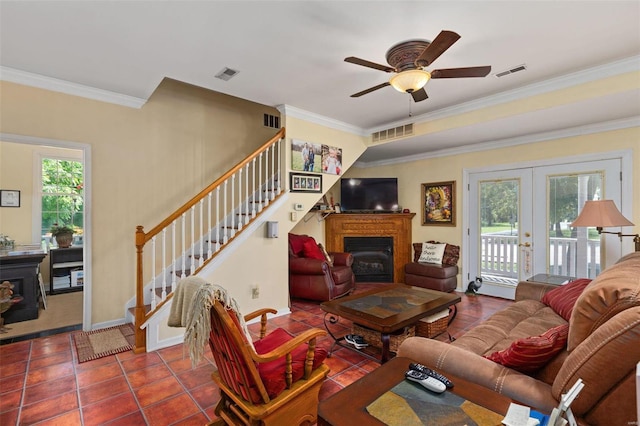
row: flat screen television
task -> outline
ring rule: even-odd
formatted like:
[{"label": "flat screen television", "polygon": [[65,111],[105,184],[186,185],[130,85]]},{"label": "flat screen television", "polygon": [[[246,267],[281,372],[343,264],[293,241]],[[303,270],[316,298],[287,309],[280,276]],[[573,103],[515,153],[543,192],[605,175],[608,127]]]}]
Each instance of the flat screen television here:
[{"label": "flat screen television", "polygon": [[341,211],[346,213],[353,212],[395,212],[399,210],[398,201],[398,189],[397,178],[341,178],[341,198],[340,203]]}]

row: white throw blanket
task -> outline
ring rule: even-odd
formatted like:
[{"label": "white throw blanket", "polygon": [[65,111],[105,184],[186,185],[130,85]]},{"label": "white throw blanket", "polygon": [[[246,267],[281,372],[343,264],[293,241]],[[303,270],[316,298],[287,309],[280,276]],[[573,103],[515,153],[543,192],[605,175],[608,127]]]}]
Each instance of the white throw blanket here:
[{"label": "white throw blanket", "polygon": [[208,340],[211,329],[210,314],[211,307],[215,301],[222,303],[225,308],[233,310],[237,317],[238,321],[250,344],[252,344],[252,340],[244,319],[235,300],[229,296],[227,290],[220,286],[208,283],[201,278],[195,276],[185,278],[179,281],[174,294],[168,321],[168,327],[186,327],[184,338],[184,346],[189,352],[193,367],[197,366],[201,358]]}]

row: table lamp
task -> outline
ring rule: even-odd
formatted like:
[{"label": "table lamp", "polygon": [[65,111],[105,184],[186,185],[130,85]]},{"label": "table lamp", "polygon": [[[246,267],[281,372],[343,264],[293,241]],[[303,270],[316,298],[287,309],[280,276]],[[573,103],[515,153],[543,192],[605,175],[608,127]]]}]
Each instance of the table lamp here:
[{"label": "table lamp", "polygon": [[634,226],[634,224],[625,218],[617,208],[615,204],[612,200],[598,200],[596,201],[586,201],[584,206],[578,217],[571,225],[573,227],[596,227],[599,234],[604,233],[618,235],[621,241],[623,237],[630,236],[634,237],[635,251],[640,251],[640,234],[623,234],[619,232],[602,231],[603,227]]}]

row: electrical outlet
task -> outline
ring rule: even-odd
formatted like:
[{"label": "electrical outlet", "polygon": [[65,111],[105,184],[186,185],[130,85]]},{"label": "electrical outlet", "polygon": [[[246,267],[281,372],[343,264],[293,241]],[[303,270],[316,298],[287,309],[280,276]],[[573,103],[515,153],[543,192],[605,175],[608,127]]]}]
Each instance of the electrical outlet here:
[{"label": "electrical outlet", "polygon": [[252,298],[255,299],[259,298],[259,287],[260,286],[256,285],[252,288]]}]

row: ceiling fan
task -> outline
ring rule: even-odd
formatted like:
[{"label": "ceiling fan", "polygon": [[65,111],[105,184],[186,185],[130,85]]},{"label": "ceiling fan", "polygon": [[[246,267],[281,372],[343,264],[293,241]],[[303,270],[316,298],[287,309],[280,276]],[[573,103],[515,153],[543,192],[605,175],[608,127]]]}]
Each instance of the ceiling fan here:
[{"label": "ceiling fan", "polygon": [[454,44],[460,37],[456,32],[444,30],[432,41],[418,39],[401,42],[391,47],[386,54],[386,59],[390,66],[382,65],[352,56],[344,59],[347,62],[395,74],[386,82],[354,94],[350,97],[358,97],[390,85],[400,92],[410,93],[416,103],[428,98],[424,87],[430,79],[449,78],[484,77],[490,73],[492,66],[486,66],[440,69],[429,71],[423,69],[432,64],[437,58]]}]

